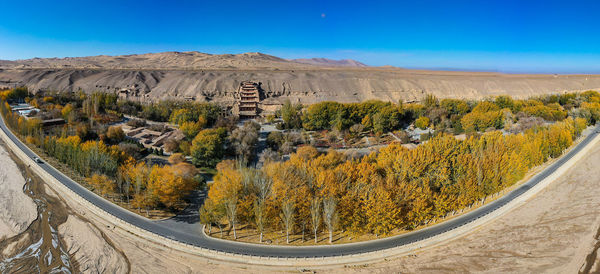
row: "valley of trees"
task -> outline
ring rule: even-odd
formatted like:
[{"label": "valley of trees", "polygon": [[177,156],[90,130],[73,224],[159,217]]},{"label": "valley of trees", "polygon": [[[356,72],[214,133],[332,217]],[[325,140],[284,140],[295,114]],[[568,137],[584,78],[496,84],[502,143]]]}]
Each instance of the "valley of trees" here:
[{"label": "valley of trees", "polygon": [[501,96],[488,100],[479,101],[455,99],[440,99],[428,94],[421,103],[395,103],[373,100],[357,103],[322,102],[311,105],[303,109],[301,105],[294,105],[288,102],[284,104],[280,112],[283,121],[278,127],[285,129],[323,130],[352,131],[352,127],[360,126],[363,130],[381,134],[403,128],[411,124],[423,129],[428,127],[440,132],[455,134],[465,133],[469,134],[500,129],[509,129],[516,122],[520,121],[529,126],[537,121],[546,121],[551,122],[564,120],[571,111],[572,117],[581,117],[595,122],[598,116],[597,101],[597,91],[589,91],[582,93],[569,93],[558,95],[551,95],[521,100],[514,99],[508,96]]},{"label": "valley of trees", "polygon": [[524,177],[528,170],[562,154],[587,125],[584,118],[568,118],[556,124],[529,129],[525,133],[504,136],[498,131],[487,133],[479,137],[471,137],[463,141],[448,135],[440,135],[411,151],[398,144],[393,144],[358,160],[347,159],[343,154],[332,150],[321,155],[311,146],[300,147],[287,162],[270,162],[261,169],[247,168],[231,159],[217,164],[218,171],[202,211],[203,219],[207,225],[228,223],[235,234],[235,225],[249,224],[261,232],[267,229],[298,233],[326,230],[331,234],[334,229],[360,234],[386,235],[396,229],[412,229],[471,205],[512,185]]},{"label": "valley of trees", "polygon": [[[283,231],[289,241],[289,234],[302,235],[302,241],[312,239],[316,244],[319,232],[327,232],[330,244],[334,231],[344,231],[354,235],[387,235],[396,231],[411,230],[483,201],[490,195],[498,193],[522,179],[530,169],[562,154],[588,125],[595,124],[599,117],[600,95],[596,91],[550,96],[525,100],[517,100],[504,96],[478,102],[449,99],[439,100],[429,95],[422,104],[397,104],[374,101],[351,104],[328,102],[312,105],[302,112],[300,107],[287,103],[281,110],[285,128],[303,127],[308,130],[327,129],[345,130],[359,122],[363,127],[385,132],[413,122],[420,128],[434,127],[437,131],[431,139],[411,151],[397,142],[357,160],[334,150],[322,154],[310,146],[299,147],[296,153],[292,153],[288,162],[270,161],[258,170],[232,160],[223,161],[217,165],[217,174],[213,184],[209,186],[208,198],[200,211],[202,220],[210,231],[214,225],[221,229],[227,225],[236,239],[236,229],[243,226],[255,229],[262,243],[264,231]],[[448,133],[467,132],[469,137],[461,141]]]},{"label": "valley of trees", "polygon": [[[209,103],[177,102],[171,101],[143,104],[119,99],[116,95],[98,92],[49,93],[32,95],[22,88],[0,91],[0,111],[8,125],[26,142],[67,166],[82,177],[87,185],[97,192],[141,212],[156,209],[178,210],[185,206],[185,197],[203,183],[198,171],[216,167],[214,182],[208,185],[208,196],[200,210],[201,221],[209,227],[228,228],[236,238],[236,229],[243,227],[255,230],[260,237],[266,232],[279,231],[289,240],[289,235],[302,235],[302,239],[317,241],[320,233],[328,234],[328,241],[333,241],[334,232],[344,231],[354,235],[388,235],[399,231],[414,229],[478,203],[520,181],[529,170],[561,155],[588,125],[594,125],[600,118],[600,93],[593,91],[555,95],[519,100],[504,96],[478,101],[442,99],[427,95],[421,103],[393,103],[372,100],[360,103],[325,102],[307,106],[286,102],[277,115],[282,119],[277,125],[284,132],[271,132],[265,142],[273,149],[264,152],[264,163],[260,168],[253,167],[260,125],[250,120],[239,126],[234,118],[225,115],[219,106]],[[434,130],[414,149],[408,149],[396,142],[363,157],[354,157],[331,149],[324,153],[307,144],[307,131],[335,131],[354,137],[366,132],[377,136],[409,127]],[[158,165],[143,160],[148,155],[162,152],[150,151],[126,137],[122,129],[113,123],[122,122],[124,113],[136,117],[126,123],[132,126],[146,126],[146,120],[170,123],[182,132],[182,139],[165,141],[165,150],[169,152],[168,164]],[[12,112],[8,102],[25,101],[41,111],[27,118]],[[64,118],[67,124],[44,129],[42,120]],[[151,125],[155,131],[166,130],[164,126]],[[281,155],[289,155],[289,160],[283,161]],[[466,138],[455,138],[463,132]]]}]

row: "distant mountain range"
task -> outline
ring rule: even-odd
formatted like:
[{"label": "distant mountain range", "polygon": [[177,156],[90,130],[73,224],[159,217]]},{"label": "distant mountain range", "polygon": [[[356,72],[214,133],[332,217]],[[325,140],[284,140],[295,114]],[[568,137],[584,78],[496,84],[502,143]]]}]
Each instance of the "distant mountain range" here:
[{"label": "distant mountain range", "polygon": [[237,54],[210,54],[193,51],[189,52],[169,52],[111,56],[104,55],[84,57],[46,58],[36,58],[12,61],[0,60],[0,68],[76,68],[99,69],[304,69],[311,69],[317,67],[366,67],[366,65],[354,60],[334,60],[323,58],[301,59],[288,60],[274,56],[256,52]]},{"label": "distant mountain range", "polygon": [[299,63],[315,65],[320,66],[345,67],[368,67],[367,65],[358,61],[350,59],[335,60],[324,58],[312,58],[310,59],[292,59],[291,61]]}]

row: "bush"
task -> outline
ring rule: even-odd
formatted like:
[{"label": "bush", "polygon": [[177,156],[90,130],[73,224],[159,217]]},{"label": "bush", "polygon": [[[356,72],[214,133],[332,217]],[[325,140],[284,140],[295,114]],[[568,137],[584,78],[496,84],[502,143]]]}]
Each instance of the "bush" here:
[{"label": "bush", "polygon": [[127,143],[120,143],[119,145],[119,149],[125,153],[127,155],[137,160],[138,160],[142,159],[145,155],[145,151],[144,147],[139,144]]},{"label": "bush", "polygon": [[430,121],[428,117],[422,116],[415,120],[415,126],[421,129],[425,129],[428,128]]},{"label": "bush", "polygon": [[121,127],[119,126],[110,126],[107,131],[106,136],[110,139],[111,143],[113,143],[115,144],[120,142],[124,140],[125,136],[125,135]]},{"label": "bush", "polygon": [[279,122],[275,124],[276,129],[280,130],[284,130],[285,128],[285,127],[284,123],[280,122]]},{"label": "bush", "polygon": [[40,142],[38,138],[31,136],[27,136],[26,138],[26,142],[29,144],[34,144],[32,145],[39,146],[40,144]]},{"label": "bush", "polygon": [[275,150],[276,150],[282,145],[284,141],[284,137],[282,133],[277,131],[272,131],[274,132],[270,132],[267,137],[267,145]]}]

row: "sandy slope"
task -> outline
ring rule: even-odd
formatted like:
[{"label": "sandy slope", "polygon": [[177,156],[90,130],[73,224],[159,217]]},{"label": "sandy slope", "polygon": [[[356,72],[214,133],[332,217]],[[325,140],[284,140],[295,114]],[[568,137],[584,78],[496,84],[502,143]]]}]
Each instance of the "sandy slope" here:
[{"label": "sandy slope", "polygon": [[319,66],[342,67],[368,67],[365,64],[354,60],[349,59],[337,60],[333,60],[325,58],[314,58],[306,59],[302,58],[300,59],[293,59],[289,61],[291,61],[299,63],[315,65]]},{"label": "sandy slope", "polygon": [[332,60],[310,59],[311,64],[304,64],[259,53],[254,53],[214,55],[196,52],[166,52],[162,53],[120,56],[100,56],[69,58],[39,58],[15,61],[0,61],[0,87],[27,86],[33,91],[46,90],[69,91],[96,91],[115,92],[128,89],[133,99],[151,100],[193,98],[197,101],[232,102],[240,82],[249,80],[261,82],[265,99],[282,102],[287,98],[294,102],[311,103],[329,100],[344,102],[355,102],[371,99],[387,100],[395,102],[399,100],[409,101],[420,100],[427,94],[434,94],[441,98],[463,98],[474,99],[505,94],[523,98],[535,95],[592,89],[600,89],[600,75],[527,75],[475,72],[434,71],[376,67],[361,67],[348,60],[336,61]]},{"label": "sandy slope", "polygon": [[97,228],[90,224],[71,214],[65,223],[61,224],[58,229],[60,235],[66,245],[67,251],[78,264],[78,270],[84,273],[128,273],[128,265],[125,257],[117,250],[108,244],[106,240]]},{"label": "sandy slope", "polygon": [[25,184],[25,180],[21,174],[16,164],[11,159],[4,147],[0,145],[0,240],[4,238],[8,238],[21,233],[37,218],[37,209],[35,204],[32,199],[23,192],[23,187]]},{"label": "sandy slope", "polygon": [[294,102],[311,103],[329,100],[344,102],[356,102],[372,99],[386,100],[396,102],[400,100],[409,101],[420,100],[427,94],[433,94],[441,98],[460,98],[475,99],[506,94],[521,98],[544,94],[593,89],[600,89],[600,76],[512,75],[483,73],[449,72],[425,72],[366,68],[360,69],[280,70],[193,70],[189,71],[175,70],[86,70],[52,69],[26,70],[0,70],[0,86],[28,86],[32,91],[45,90],[72,91],[84,90],[88,92],[95,91],[116,92],[123,89],[129,90],[132,99],[152,100],[193,98],[198,101],[232,102],[240,82],[249,80],[260,81],[266,99],[282,102],[287,98]]},{"label": "sandy slope", "polygon": [[259,68],[309,68],[313,66],[309,64],[302,64],[265,54],[253,52],[238,54],[224,54],[220,55],[203,53],[194,51],[188,52],[168,52],[111,56],[104,55],[83,57],[51,58],[37,58],[22,60],[10,61],[0,60],[0,67],[7,68],[72,68],[95,69],[99,68],[110,69],[138,69],[142,68],[161,69],[205,69],[209,68],[214,69]]}]

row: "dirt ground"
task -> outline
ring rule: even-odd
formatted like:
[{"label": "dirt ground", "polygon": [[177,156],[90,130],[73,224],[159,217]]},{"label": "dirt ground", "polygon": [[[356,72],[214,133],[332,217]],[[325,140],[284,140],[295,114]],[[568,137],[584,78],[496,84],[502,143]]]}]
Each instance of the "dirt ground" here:
[{"label": "dirt ground", "polygon": [[116,250],[110,240],[103,237],[96,227],[74,215],[69,215],[67,221],[59,226],[58,231],[65,244],[67,251],[78,264],[78,270],[83,272],[106,273],[123,273],[128,271],[128,263],[123,255]]},{"label": "dirt ground", "polygon": [[18,167],[10,158],[9,153],[5,150],[4,146],[0,145],[0,240],[12,237],[23,232],[33,221],[37,216],[37,212],[36,205],[31,198],[26,195],[23,189],[26,182],[24,177],[18,171]]}]

